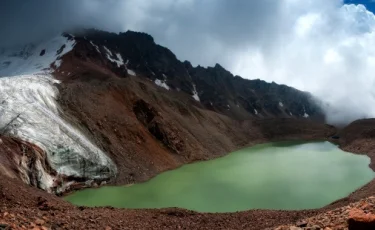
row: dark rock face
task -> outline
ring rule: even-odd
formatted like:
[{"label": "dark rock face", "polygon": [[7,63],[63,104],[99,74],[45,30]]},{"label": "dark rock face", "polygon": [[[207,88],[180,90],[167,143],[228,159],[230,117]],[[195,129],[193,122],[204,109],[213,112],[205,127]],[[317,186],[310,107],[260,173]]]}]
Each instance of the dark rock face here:
[{"label": "dark rock face", "polygon": [[[248,80],[235,76],[218,64],[213,67],[204,68],[200,66],[193,67],[189,61],[180,62],[170,50],[155,43],[153,38],[148,34],[130,31],[118,34],[94,30],[87,30],[82,33],[76,35],[76,40],[82,42],[90,53],[82,56],[91,57],[96,61],[101,54],[104,65],[112,65],[110,69],[119,76],[128,76],[126,69],[134,70],[138,76],[145,77],[153,81],[158,79],[166,84],[172,90],[181,91],[191,95],[193,100],[197,100],[206,108],[229,116],[233,118],[242,120],[252,117],[280,117],[309,118],[321,121],[325,119],[323,113],[311,94],[283,85],[279,85],[274,82],[270,83],[260,80]],[[121,55],[127,67],[121,67],[106,60],[106,48]]]},{"label": "dark rock face", "polygon": [[180,151],[184,149],[185,144],[181,139],[178,134],[178,130],[174,127],[170,125],[164,124],[166,123],[162,117],[160,117],[158,112],[153,107],[143,100],[138,100],[133,107],[133,110],[137,118],[148,130],[155,138],[175,153],[179,153]]}]

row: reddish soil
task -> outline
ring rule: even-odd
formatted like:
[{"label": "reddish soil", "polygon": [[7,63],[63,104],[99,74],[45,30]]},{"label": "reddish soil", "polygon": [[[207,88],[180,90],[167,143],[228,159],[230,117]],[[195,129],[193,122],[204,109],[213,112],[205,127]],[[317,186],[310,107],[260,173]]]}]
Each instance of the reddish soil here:
[{"label": "reddish soil", "polygon": [[373,196],[357,202],[349,204],[349,205],[331,210],[309,218],[297,221],[297,223],[293,225],[288,225],[282,226],[275,228],[278,230],[303,230],[301,229],[317,230],[321,229],[328,230],[338,229],[363,230],[370,230],[375,229],[375,197]]}]

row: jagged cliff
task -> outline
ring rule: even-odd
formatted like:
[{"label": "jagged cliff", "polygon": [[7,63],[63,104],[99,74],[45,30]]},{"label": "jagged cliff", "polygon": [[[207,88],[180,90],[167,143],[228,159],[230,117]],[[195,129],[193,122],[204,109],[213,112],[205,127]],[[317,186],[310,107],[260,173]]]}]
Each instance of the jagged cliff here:
[{"label": "jagged cliff", "polygon": [[[93,46],[85,48],[95,52],[89,52],[88,59],[106,56],[109,60],[113,60],[113,68],[120,67],[118,71],[123,76],[127,75],[118,64],[116,55],[120,55],[123,61],[125,59],[126,68],[131,70],[128,75],[136,74],[140,76],[148,78],[160,86],[167,89],[185,92],[201,103],[206,108],[226,115],[238,119],[247,119],[250,117],[293,117],[298,118],[311,116],[311,117],[322,121],[324,117],[321,110],[314,101],[312,95],[284,85],[279,85],[275,83],[268,83],[259,79],[255,80],[248,80],[244,79],[239,76],[235,76],[218,64],[213,67],[194,67],[187,61],[183,62],[179,61],[173,53],[166,48],[156,44],[151,36],[143,33],[129,31],[125,33],[116,34],[93,30],[89,30],[78,34],[76,38],[83,43],[91,44]],[[254,76],[245,76],[251,78]]]}]

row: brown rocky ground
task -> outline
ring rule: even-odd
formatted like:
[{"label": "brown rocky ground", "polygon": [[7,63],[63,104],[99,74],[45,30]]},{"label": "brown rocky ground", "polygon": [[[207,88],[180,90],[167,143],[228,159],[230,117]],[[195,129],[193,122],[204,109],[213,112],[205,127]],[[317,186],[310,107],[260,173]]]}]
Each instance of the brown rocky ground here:
[{"label": "brown rocky ground", "polygon": [[278,230],[317,230],[322,229],[327,230],[352,229],[356,230],[363,229],[375,229],[375,197],[371,196],[371,197],[363,199],[358,202],[352,203],[350,205],[331,210],[315,216],[306,219],[300,220],[294,225],[288,225],[282,226],[275,228]]}]

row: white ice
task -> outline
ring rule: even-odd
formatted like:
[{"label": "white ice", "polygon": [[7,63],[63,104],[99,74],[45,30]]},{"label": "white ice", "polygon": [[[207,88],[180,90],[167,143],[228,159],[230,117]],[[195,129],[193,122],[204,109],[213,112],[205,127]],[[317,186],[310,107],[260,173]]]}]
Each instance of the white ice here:
[{"label": "white ice", "polygon": [[167,82],[157,79],[155,80],[155,84],[168,90],[171,88],[165,83]]},{"label": "white ice", "polygon": [[[109,157],[90,141],[87,137],[71,124],[64,119],[63,114],[57,103],[58,93],[56,86],[59,82],[53,78],[51,65],[58,66],[61,62],[61,57],[74,48],[74,41],[70,41],[61,36],[37,46],[30,45],[11,51],[3,50],[0,54],[0,126],[2,132],[7,134],[35,144],[45,151],[51,167],[61,174],[72,176],[91,178],[101,178],[105,179],[114,176],[116,172],[116,167]],[[46,189],[52,185],[51,176],[46,174],[41,165],[36,165],[39,169],[39,176],[42,188]],[[64,44],[65,46],[61,53],[56,53]],[[45,54],[40,56],[41,50],[45,50]]]},{"label": "white ice", "polygon": [[[50,67],[52,63],[57,67],[59,67],[61,63],[60,59],[63,55],[72,50],[75,44],[74,40],[71,41],[64,37],[59,36],[47,42],[43,42],[39,45],[29,44],[22,47],[18,47],[9,49],[0,48],[0,76],[15,76],[46,72],[51,72]],[[65,45],[60,54],[57,52]],[[40,55],[43,50],[45,51],[44,55]]]},{"label": "white ice", "polygon": [[136,76],[136,75],[135,71],[131,70],[132,69],[127,69],[127,72],[129,75]]},{"label": "white ice", "polygon": [[306,118],[310,117],[309,116],[306,112],[305,107],[304,108],[304,113],[303,117]]},{"label": "white ice", "polygon": [[90,44],[93,46],[94,46],[98,53],[101,53],[99,47],[96,45],[91,41],[90,40]]},{"label": "white ice", "polygon": [[104,49],[105,49],[107,53],[106,56],[107,54],[107,59],[111,61],[112,62],[116,63],[119,68],[121,66],[124,65],[124,62],[122,57],[121,54],[117,53],[116,54],[115,56],[117,59],[112,58],[113,56],[112,52],[106,47],[104,45]]},{"label": "white ice", "polygon": [[197,85],[193,84],[193,96],[192,96],[196,101],[200,101],[200,99],[198,95],[198,93],[196,89],[196,86]]}]

